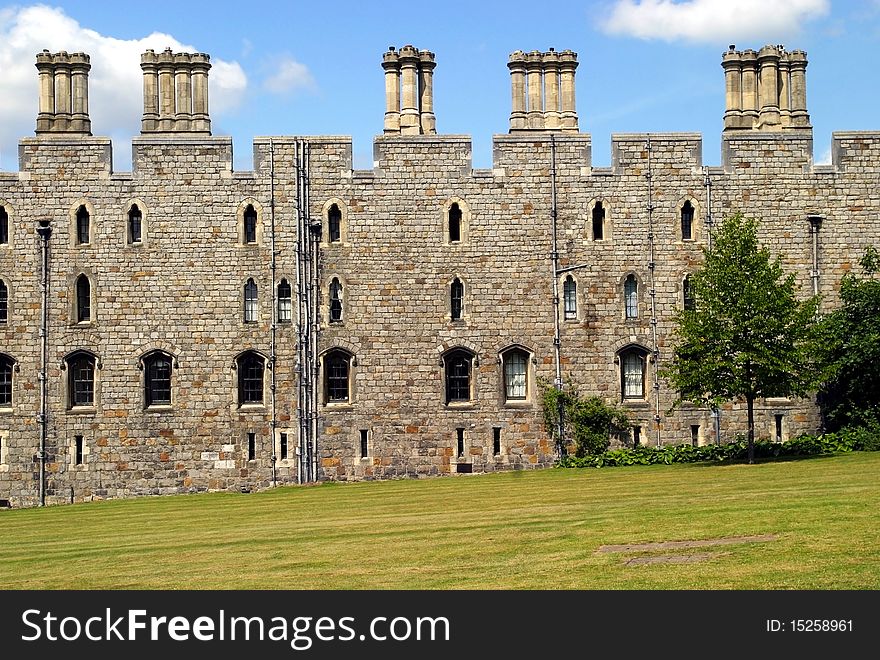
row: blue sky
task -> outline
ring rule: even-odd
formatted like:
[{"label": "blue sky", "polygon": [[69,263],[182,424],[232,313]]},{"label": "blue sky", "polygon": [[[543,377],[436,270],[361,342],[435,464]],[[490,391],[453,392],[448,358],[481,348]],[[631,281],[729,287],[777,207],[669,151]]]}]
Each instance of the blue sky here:
[{"label": "blue sky", "polygon": [[580,130],[593,134],[594,166],[609,165],[611,133],[686,131],[702,133],[704,163],[718,165],[725,89],[720,56],[730,43],[743,50],[771,43],[808,51],[807,100],[814,131],[814,157],[819,162],[827,161],[832,130],[880,130],[880,78],[873,66],[880,43],[880,0],[843,2],[839,0],[654,0],[461,2],[286,2],[238,1],[125,3],[73,0],[42,4],[0,4],[0,170],[17,170],[17,139],[33,134],[39,96],[34,54],[43,49],[87,52],[91,55],[90,104],[93,134],[112,137],[116,170],[130,170],[130,139],[139,133],[142,99],[139,53],[148,48],[202,51],[211,54],[210,97],[213,134],[233,136],[236,169],[252,169],[252,137],[259,135],[352,135],[356,167],[371,167],[373,138],[383,130],[384,86],[380,58],[389,45],[411,44],[436,53],[435,108],[439,133],[472,135],[475,167],[491,167],[491,135],[507,132],[511,100],[507,56],[514,50],[572,49],[578,53],[577,102]]}]

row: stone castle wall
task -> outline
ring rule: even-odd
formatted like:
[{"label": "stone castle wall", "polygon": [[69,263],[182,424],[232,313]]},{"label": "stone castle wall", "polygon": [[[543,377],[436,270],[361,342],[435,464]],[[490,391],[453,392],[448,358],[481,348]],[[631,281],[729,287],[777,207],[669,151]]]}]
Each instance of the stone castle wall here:
[{"label": "stone castle wall", "polygon": [[[353,172],[349,137],[256,138],[253,172],[233,172],[231,139],[204,135],[147,134],[134,140],[133,172],[113,172],[110,140],[86,135],[42,136],[21,140],[19,173],[0,173],[0,203],[9,215],[10,241],[0,247],[0,275],[10,290],[8,322],[0,326],[0,352],[15,359],[13,406],[0,410],[0,496],[16,506],[36,504],[38,489],[40,322],[40,243],[35,230],[40,219],[51,219],[49,317],[47,502],[223,489],[258,488],[297,481],[297,321],[277,324],[274,437],[268,385],[263,406],[238,405],[236,357],[247,349],[271,356],[272,286],[296,279],[296,143],[309,144],[310,217],[323,220],[319,283],[322,293],[319,353],[339,347],[352,355],[349,401],[328,404],[319,372],[318,478],[339,480],[448,474],[466,470],[475,472],[547,466],[555,458],[539,406],[538,381],[555,378],[551,249],[551,153],[554,149],[560,267],[585,265],[571,272],[577,283],[577,319],[561,321],[562,370],[583,392],[621,402],[620,352],[636,345],[650,354],[653,344],[650,290],[654,286],[660,364],[671,355],[673,316],[682,304],[682,281],[701,264],[708,208],[716,223],[736,209],[761,220],[761,238],[797,276],[804,296],[813,288],[809,214],[824,216],[819,235],[819,284],[825,310],[833,307],[841,275],[855,267],[866,246],[880,242],[880,132],[834,133],[832,166],[813,166],[811,131],[784,131],[725,133],[720,168],[702,165],[702,141],[698,134],[624,134],[612,136],[612,167],[592,168],[589,134],[515,133],[495,136],[493,169],[472,170],[470,138],[450,135],[388,135],[375,139],[375,169]],[[675,396],[662,381],[657,398],[652,390],[654,363],[647,361],[644,398],[623,400],[645,444],[691,442],[695,426],[699,443],[714,442],[710,411],[693,406],[667,413]],[[773,438],[779,414],[784,438],[818,428],[819,419],[812,401],[766,400],[756,407],[757,434]],[[83,348],[99,357],[94,408],[69,410],[65,357]],[[154,349],[174,356],[172,405],[145,409],[142,357]],[[457,346],[473,352],[473,395],[469,403],[445,404],[443,354]],[[502,351],[517,346],[529,353],[528,395],[524,401],[505,401]],[[74,280],[82,272],[93,282],[93,322],[79,325],[72,316]],[[258,284],[260,317],[257,323],[243,323],[243,286],[249,277]],[[89,245],[74,245],[74,215],[81,204],[89,209],[94,232]],[[144,240],[139,246],[126,241],[126,215],[133,202],[144,212]],[[328,323],[327,289],[334,276],[343,284],[343,321]],[[639,281],[639,316],[625,319],[623,282],[630,273]],[[242,244],[241,212],[248,203],[258,211],[257,244]],[[734,404],[721,411],[722,437],[744,430],[744,411]],[[449,285],[456,276],[465,284],[462,320],[450,319]],[[453,201],[463,210],[462,241],[450,242],[444,230]],[[342,240],[328,242],[326,213],[332,202],[343,211]],[[686,200],[694,206],[694,240],[681,240],[679,211]],[[591,210],[600,201],[606,211],[603,240],[593,240]],[[277,440],[279,432],[289,433],[290,457],[280,461]],[[271,211],[275,224],[276,278],[271,277]],[[74,437],[83,437],[83,461],[75,462]],[[361,431],[367,432],[368,455],[360,455]],[[255,434],[254,459],[249,461],[248,434]],[[648,268],[653,230],[655,269]]]}]

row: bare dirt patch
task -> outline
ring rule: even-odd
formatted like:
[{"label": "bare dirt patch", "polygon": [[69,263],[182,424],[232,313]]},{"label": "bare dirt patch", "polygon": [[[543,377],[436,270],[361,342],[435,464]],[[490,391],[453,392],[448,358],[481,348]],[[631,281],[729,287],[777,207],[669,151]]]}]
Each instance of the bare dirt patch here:
[{"label": "bare dirt patch", "polygon": [[721,557],[730,553],[707,552],[682,555],[665,555],[634,557],[629,559],[624,562],[626,566],[642,565],[649,564],[674,564],[693,563]]},{"label": "bare dirt patch", "polygon": [[702,547],[748,543],[758,543],[772,541],[778,539],[778,535],[771,534],[758,535],[684,541],[667,541],[632,544],[604,545],[597,548],[597,553],[644,552],[649,552],[661,550],[696,548]]}]

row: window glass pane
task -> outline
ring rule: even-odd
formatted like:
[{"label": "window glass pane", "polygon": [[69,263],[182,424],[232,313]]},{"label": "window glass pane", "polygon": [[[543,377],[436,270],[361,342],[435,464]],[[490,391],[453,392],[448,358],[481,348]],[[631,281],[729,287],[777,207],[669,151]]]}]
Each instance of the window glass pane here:
[{"label": "window glass pane", "polygon": [[644,398],[644,393],[643,367],[644,363],[642,356],[635,352],[628,352],[623,355],[623,374],[624,398]]},{"label": "window glass pane", "polygon": [[129,239],[131,243],[137,243],[141,242],[141,237],[142,215],[136,204],[132,206],[129,215]]},{"label": "window glass pane", "polygon": [[88,212],[84,206],[80,206],[76,215],[77,237],[77,242],[80,244],[87,244],[90,242],[89,235],[89,226],[90,218]]},{"label": "window glass pane", "polygon": [[94,404],[94,360],[89,356],[80,355],[72,360],[69,365],[70,373],[71,404],[74,406],[90,406]]},{"label": "window glass pane", "polygon": [[248,205],[245,210],[244,215],[244,243],[255,243],[256,241],[257,213],[252,205]]},{"label": "window glass pane", "polygon": [[9,226],[8,215],[4,207],[0,205],[0,244],[7,244],[9,241]]},{"label": "window glass pane", "polygon": [[564,318],[567,320],[573,320],[577,318],[577,287],[576,283],[572,277],[568,276],[564,283]]},{"label": "window glass pane", "polygon": [[638,311],[637,282],[634,276],[631,275],[627,277],[625,284],[625,298],[626,318],[638,318]]},{"label": "window glass pane", "polygon": [[522,351],[512,351],[505,354],[504,359],[504,369],[506,396],[507,399],[525,399],[527,392],[527,357]]},{"label": "window glass pane", "polygon": [[328,224],[329,242],[339,242],[341,239],[341,228],[342,214],[337,204],[333,204],[328,211]]},{"label": "window glass pane", "polygon": [[240,359],[238,367],[239,369],[239,404],[263,403],[263,382],[264,366],[263,361],[260,357],[253,354],[248,354]]},{"label": "window glass pane", "polygon": [[462,318],[463,308],[463,283],[457,278],[453,280],[451,287],[451,302],[451,318],[454,320],[459,320]]},{"label": "window glass pane", "polygon": [[286,279],[282,279],[278,287],[278,318],[279,322],[292,322],[292,300],[291,287],[289,283]]},{"label": "window glass pane", "polygon": [[147,363],[147,378],[146,382],[147,392],[147,405],[167,404],[171,404],[171,375],[172,367],[171,360],[163,355],[151,357]]},{"label": "window glass pane", "polygon": [[329,300],[330,322],[338,322],[342,321],[342,314],[343,310],[342,303],[342,287],[338,279],[334,278],[331,283],[329,289]]},{"label": "window glass pane", "polygon": [[13,366],[12,361],[6,358],[0,358],[0,407],[10,407],[12,404]]},{"label": "window glass pane", "polygon": [[249,279],[245,286],[245,322],[256,322],[258,314],[257,297],[257,287],[255,283],[252,279]]},{"label": "window glass pane", "polygon": [[90,288],[90,284],[88,279],[85,275],[81,275],[77,280],[76,286],[77,294],[77,322],[87,322],[91,320]]},{"label": "window glass pane", "polygon": [[327,400],[336,402],[349,400],[349,362],[348,357],[343,354],[337,353],[331,353],[326,359],[326,382]]},{"label": "window glass pane", "polygon": [[446,370],[447,402],[456,401],[465,401],[470,400],[470,375],[471,359],[468,354],[460,351],[457,351],[450,354],[446,360]]},{"label": "window glass pane", "polygon": [[8,319],[8,288],[5,282],[0,279],[0,323],[6,323]]}]

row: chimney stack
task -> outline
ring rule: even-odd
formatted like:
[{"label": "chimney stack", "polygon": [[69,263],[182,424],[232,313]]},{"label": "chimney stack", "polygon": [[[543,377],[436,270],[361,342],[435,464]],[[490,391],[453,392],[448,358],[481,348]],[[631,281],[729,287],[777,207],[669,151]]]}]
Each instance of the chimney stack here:
[{"label": "chimney stack", "polygon": [[141,134],[154,133],[177,132],[211,134],[208,106],[208,72],[211,67],[209,55],[202,53],[174,53],[168,48],[157,55],[152,49],[141,55],[141,66],[143,73],[144,107]]},{"label": "chimney stack", "polygon": [[511,75],[512,107],[510,118],[510,132],[545,131],[578,132],[578,123],[575,96],[575,71],[578,65],[577,54],[570,50],[558,52],[551,48],[548,52],[533,51],[526,53],[519,50],[510,54],[508,65]]},{"label": "chimney stack", "polygon": [[806,89],[805,70],[807,65],[806,52],[799,50],[787,52],[783,45],[766,45],[757,52],[751,49],[737,51],[734,44],[722,55],[722,66],[725,72],[726,106],[724,117],[724,131],[745,130],[778,131],[793,128],[810,128],[806,105]]},{"label": "chimney stack", "polygon": [[68,134],[91,135],[91,127],[88,108],[88,73],[90,69],[90,59],[87,54],[80,52],[69,54],[64,51],[52,55],[47,49],[36,55],[40,86],[39,107],[35,133],[40,134],[50,134],[61,133]]},{"label": "chimney stack", "polygon": [[383,57],[382,66],[385,72],[386,108],[383,133],[405,135],[436,134],[436,119],[433,109],[433,72],[436,66],[434,53],[426,50],[420,50],[411,45],[406,45],[397,51],[392,45]]}]

